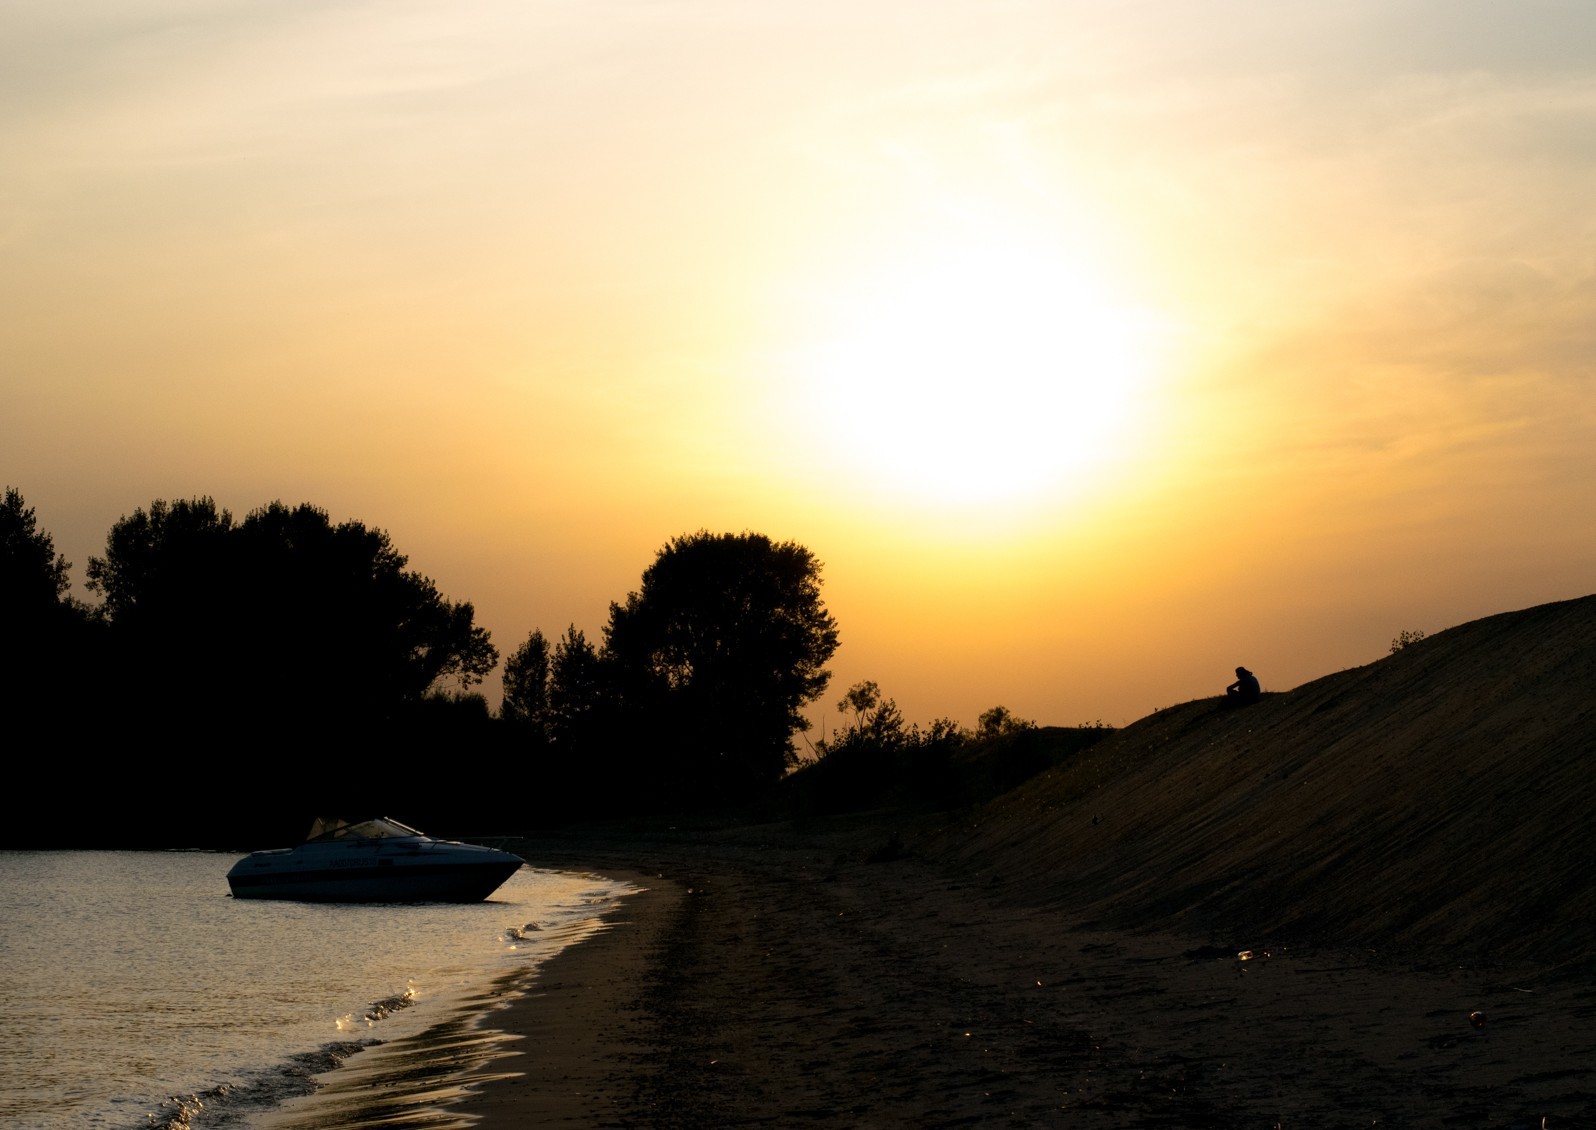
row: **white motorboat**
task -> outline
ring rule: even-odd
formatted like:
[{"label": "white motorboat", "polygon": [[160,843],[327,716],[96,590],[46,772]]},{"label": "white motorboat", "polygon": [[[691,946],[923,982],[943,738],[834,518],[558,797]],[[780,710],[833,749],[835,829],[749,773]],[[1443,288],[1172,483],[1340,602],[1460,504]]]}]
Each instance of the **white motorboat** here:
[{"label": "white motorboat", "polygon": [[334,902],[474,902],[484,900],[525,862],[517,855],[488,847],[437,840],[388,817],[356,822],[317,820],[307,841],[293,848],[256,851],[237,862],[226,875],[234,897]]}]

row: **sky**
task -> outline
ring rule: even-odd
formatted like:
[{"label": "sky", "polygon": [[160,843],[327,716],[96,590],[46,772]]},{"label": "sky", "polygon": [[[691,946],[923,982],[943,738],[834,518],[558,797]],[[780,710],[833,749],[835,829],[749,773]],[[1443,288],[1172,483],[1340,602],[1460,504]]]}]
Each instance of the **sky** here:
[{"label": "sky", "polygon": [[914,720],[974,721],[995,704],[1043,724],[1122,723],[1222,689],[1242,663],[1276,691],[1383,656],[1394,636],[1596,591],[1596,5],[1584,0],[875,0],[118,0],[5,0],[0,53],[0,476],[33,506],[78,583],[114,521],[153,500],[210,495],[238,517],[277,498],[378,527],[451,599],[468,600],[502,652],[575,624],[592,638],[667,540],[692,531],[757,531],[813,550],[843,639],[813,719],[834,728],[843,690],[870,678]]}]

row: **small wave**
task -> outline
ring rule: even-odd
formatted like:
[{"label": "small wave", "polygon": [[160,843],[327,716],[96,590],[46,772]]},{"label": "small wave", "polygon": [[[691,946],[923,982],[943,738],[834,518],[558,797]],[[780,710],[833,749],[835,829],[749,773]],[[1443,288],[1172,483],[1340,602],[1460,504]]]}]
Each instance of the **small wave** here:
[{"label": "small wave", "polygon": [[[277,1067],[243,1072],[239,1079],[200,1092],[168,1098],[146,1117],[146,1130],[220,1130],[243,1125],[261,1111],[317,1090],[316,1077],[336,1068],[357,1052],[382,1040],[368,1039],[333,1042],[313,1051],[296,1054]],[[417,995],[413,982],[402,993],[378,1000],[357,1017],[353,1012],[335,1021],[339,1032],[346,1033],[366,1028],[415,1003]]]},{"label": "small wave", "polygon": [[408,984],[404,993],[382,999],[373,1003],[366,1011],[357,1017],[354,1013],[347,1014],[336,1021],[337,1031],[348,1032],[357,1030],[363,1025],[368,1028],[397,1011],[415,1004],[416,993],[413,982]]},{"label": "small wave", "polygon": [[170,1097],[146,1116],[145,1127],[149,1130],[193,1130],[198,1123],[208,1130],[220,1130],[243,1125],[255,1114],[292,1098],[313,1092],[317,1086],[315,1077],[333,1069],[366,1046],[368,1042],[340,1041],[313,1051],[296,1055],[277,1067],[244,1072],[238,1080],[188,1095]]},{"label": "small wave", "polygon": [[208,1105],[220,1105],[234,1088],[231,1084],[224,1084],[201,1093],[171,1097],[161,1104],[157,1111],[148,1114],[148,1125],[159,1130],[190,1130],[194,1118],[200,1115]]}]

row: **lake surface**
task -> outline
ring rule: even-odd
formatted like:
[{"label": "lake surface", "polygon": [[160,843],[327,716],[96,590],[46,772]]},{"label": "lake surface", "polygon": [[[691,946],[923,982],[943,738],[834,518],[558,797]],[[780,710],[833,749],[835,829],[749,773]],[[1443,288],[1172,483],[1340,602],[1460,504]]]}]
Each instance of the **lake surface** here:
[{"label": "lake surface", "polygon": [[224,876],[238,855],[194,852],[0,852],[0,1126],[13,1130],[252,1127],[286,1100],[313,1089],[312,1074],[337,1064],[364,1045],[409,1037],[468,1008],[482,1009],[486,986],[503,975],[525,971],[601,927],[599,917],[633,887],[604,878],[523,868],[487,902],[467,905],[334,905],[231,899]]}]

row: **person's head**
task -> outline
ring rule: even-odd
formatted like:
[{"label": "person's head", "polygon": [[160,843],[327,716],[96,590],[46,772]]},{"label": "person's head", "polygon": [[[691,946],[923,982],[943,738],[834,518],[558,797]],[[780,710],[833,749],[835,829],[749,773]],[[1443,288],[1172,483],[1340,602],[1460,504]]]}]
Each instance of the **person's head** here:
[{"label": "person's head", "polygon": [[1235,670],[1236,676],[1245,676],[1251,673],[1244,667],[1238,666]]}]

